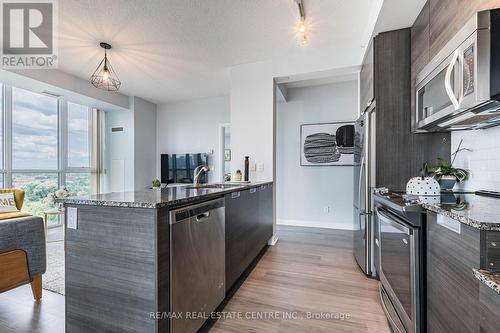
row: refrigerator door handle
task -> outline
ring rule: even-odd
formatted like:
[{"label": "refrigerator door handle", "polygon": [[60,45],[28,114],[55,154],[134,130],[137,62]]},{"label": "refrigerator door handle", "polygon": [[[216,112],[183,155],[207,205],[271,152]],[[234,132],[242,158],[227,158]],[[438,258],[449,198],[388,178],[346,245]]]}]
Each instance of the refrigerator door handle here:
[{"label": "refrigerator door handle", "polygon": [[[366,207],[361,207],[361,190],[362,184],[363,172],[365,165],[365,158],[363,155],[360,166],[360,170],[358,180],[358,206],[360,210],[360,213],[358,217],[359,230],[362,230],[361,220],[361,216],[363,216],[366,212],[364,208]],[[366,239],[366,227],[365,229],[363,239]]]}]

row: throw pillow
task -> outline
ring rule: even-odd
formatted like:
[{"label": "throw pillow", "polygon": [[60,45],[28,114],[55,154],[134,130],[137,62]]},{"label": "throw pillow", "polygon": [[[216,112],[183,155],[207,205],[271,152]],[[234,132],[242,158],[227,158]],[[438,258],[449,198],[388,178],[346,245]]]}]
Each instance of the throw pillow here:
[{"label": "throw pillow", "polygon": [[11,193],[6,193],[0,194],[0,213],[17,212],[18,212],[18,210],[15,203],[14,195],[11,191]]}]

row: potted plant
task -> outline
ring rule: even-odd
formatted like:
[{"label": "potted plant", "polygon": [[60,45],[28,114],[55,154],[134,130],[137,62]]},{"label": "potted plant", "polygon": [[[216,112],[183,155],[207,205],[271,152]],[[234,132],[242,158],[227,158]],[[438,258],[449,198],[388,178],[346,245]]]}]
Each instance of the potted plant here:
[{"label": "potted plant", "polygon": [[431,167],[429,169],[429,175],[438,181],[440,185],[443,190],[451,190],[457,182],[461,182],[468,179],[469,173],[467,170],[459,168],[455,168],[446,160],[442,158],[438,158],[439,162],[437,166]]},{"label": "potted plant", "polygon": [[159,189],[161,187],[161,183],[159,179],[156,179],[152,180],[152,185],[154,189]]}]

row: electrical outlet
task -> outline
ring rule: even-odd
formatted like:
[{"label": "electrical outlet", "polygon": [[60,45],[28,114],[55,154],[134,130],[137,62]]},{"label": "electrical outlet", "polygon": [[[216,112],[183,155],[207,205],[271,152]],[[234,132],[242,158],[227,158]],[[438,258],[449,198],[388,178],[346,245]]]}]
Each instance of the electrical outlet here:
[{"label": "electrical outlet", "polygon": [[330,206],[324,206],[324,213],[330,213]]},{"label": "electrical outlet", "polygon": [[250,166],[250,171],[255,172],[256,170],[256,164],[254,163],[253,162]]},{"label": "electrical outlet", "polygon": [[262,172],[264,171],[264,163],[259,163],[257,166],[257,171]]}]

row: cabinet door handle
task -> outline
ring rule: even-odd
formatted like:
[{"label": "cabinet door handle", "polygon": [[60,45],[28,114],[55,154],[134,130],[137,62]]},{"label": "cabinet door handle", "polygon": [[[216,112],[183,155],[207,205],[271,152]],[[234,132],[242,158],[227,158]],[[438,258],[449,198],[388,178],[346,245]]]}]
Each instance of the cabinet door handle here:
[{"label": "cabinet door handle", "polygon": [[235,192],[231,193],[231,198],[235,199],[236,198],[240,197],[241,193],[239,192]]},{"label": "cabinet door handle", "polygon": [[256,193],[257,189],[255,188],[251,188],[250,191],[250,193]]}]

